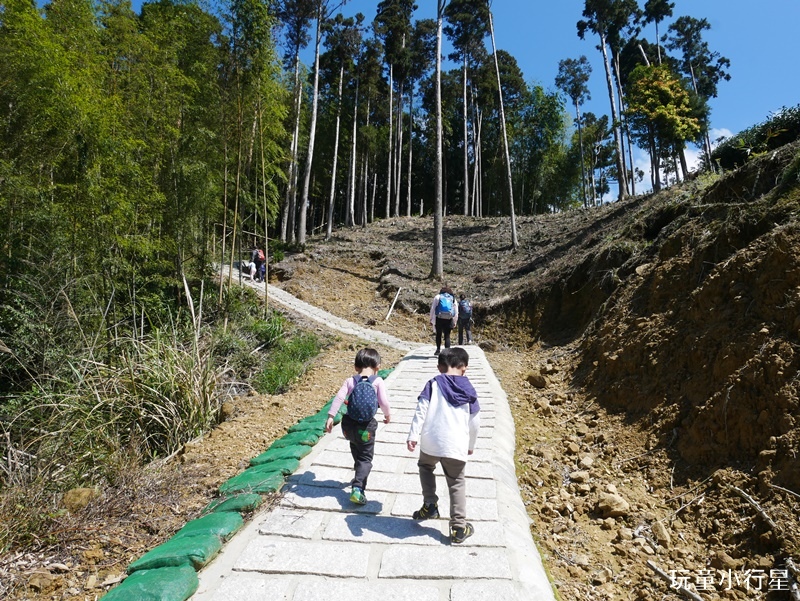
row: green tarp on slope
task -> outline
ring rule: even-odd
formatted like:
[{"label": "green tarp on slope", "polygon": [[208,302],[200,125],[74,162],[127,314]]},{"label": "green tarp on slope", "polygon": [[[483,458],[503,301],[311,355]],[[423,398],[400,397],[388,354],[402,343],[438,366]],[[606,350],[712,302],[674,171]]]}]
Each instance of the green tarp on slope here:
[{"label": "green tarp on slope", "polygon": [[198,589],[199,581],[195,570],[190,564],[177,567],[168,567],[138,571],[129,576],[125,580],[101,598],[105,601],[185,601]]},{"label": "green tarp on slope", "polygon": [[218,513],[213,513],[194,520],[190,521],[173,536],[173,539],[188,536],[208,535],[211,534],[218,536],[224,541],[231,537],[243,524],[243,519],[238,513],[232,512],[222,512]]},{"label": "green tarp on slope", "polygon": [[188,536],[173,538],[146,553],[140,558],[129,565],[127,569],[129,574],[142,570],[148,570],[173,566],[191,566],[195,569],[201,569],[221,549],[222,541],[220,537],[212,534],[206,535]]},{"label": "green tarp on slope", "polygon": [[223,494],[230,494],[238,492],[271,493],[278,491],[283,486],[284,480],[284,475],[279,471],[261,471],[255,468],[251,468],[221,484],[219,491]]},{"label": "green tarp on slope", "polygon": [[271,448],[250,460],[250,466],[262,465],[272,461],[277,461],[287,459],[293,459],[300,460],[312,451],[312,447],[307,445],[293,445],[293,446],[278,448]]},{"label": "green tarp on slope", "polygon": [[[259,507],[262,502],[261,495],[253,493],[243,493],[217,499],[211,502],[204,510],[205,513],[212,512],[216,513],[225,512],[243,512],[252,511]],[[309,449],[309,447],[302,447]]]},{"label": "green tarp on slope", "polygon": [[270,448],[281,448],[301,444],[312,446],[319,440],[323,433],[320,429],[320,431],[306,430],[308,431],[295,432],[288,434],[273,442]]}]

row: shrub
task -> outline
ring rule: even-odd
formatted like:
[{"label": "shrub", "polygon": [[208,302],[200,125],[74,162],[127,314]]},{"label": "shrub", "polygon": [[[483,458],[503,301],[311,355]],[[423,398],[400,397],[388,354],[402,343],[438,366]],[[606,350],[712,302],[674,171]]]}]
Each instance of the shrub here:
[{"label": "shrub", "polygon": [[784,107],[763,122],[755,125],[720,143],[712,153],[712,160],[724,169],[733,169],[744,164],[750,157],[764,153],[794,141],[800,137],[800,105],[790,108]]},{"label": "shrub", "polygon": [[255,336],[258,344],[268,348],[273,346],[284,337],[287,324],[285,317],[278,312],[273,312],[265,319],[256,319],[249,328],[251,333]]},{"label": "shrub", "polygon": [[253,378],[253,387],[262,394],[278,394],[286,391],[291,383],[305,372],[309,360],[319,353],[319,340],[312,334],[302,334],[277,346],[274,351],[269,354],[267,363],[263,370]]}]

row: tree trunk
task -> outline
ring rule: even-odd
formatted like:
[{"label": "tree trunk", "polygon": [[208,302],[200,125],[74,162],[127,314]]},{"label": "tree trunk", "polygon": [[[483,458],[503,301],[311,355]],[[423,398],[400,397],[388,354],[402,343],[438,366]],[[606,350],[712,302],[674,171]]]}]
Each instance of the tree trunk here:
[{"label": "tree trunk", "polygon": [[331,182],[331,187],[328,205],[327,220],[326,240],[330,240],[332,235],[332,229],[335,199],[335,191],[337,172],[338,152],[339,144],[341,113],[344,65],[340,66],[340,72],[338,84],[338,102],[335,126],[335,133]]},{"label": "tree trunk", "polygon": [[320,48],[322,34],[321,27],[321,22],[323,18],[323,1],[318,5],[316,33],[312,110],[307,157],[306,161],[297,232],[297,240],[300,245],[305,245],[306,235],[307,206],[309,199],[309,193],[310,179],[313,161],[318,108],[319,86],[319,70]]},{"label": "tree trunk", "polygon": [[586,187],[587,183],[586,182],[585,163],[581,119],[578,101],[575,102],[576,114],[576,118],[578,126],[580,155],[581,159],[581,171],[582,193],[584,208],[588,208],[588,203]]},{"label": "tree trunk", "polygon": [[352,135],[351,161],[350,168],[349,203],[349,219],[351,225],[355,225],[354,213],[355,209],[356,168],[357,158],[357,126],[358,104],[358,79],[356,85],[355,103],[353,116]]},{"label": "tree trunk", "polygon": [[463,111],[463,150],[464,172],[463,189],[462,193],[463,201],[463,213],[465,216],[469,214],[469,201],[470,197],[469,190],[469,169],[468,146],[468,118],[467,95],[467,55],[465,51],[463,58],[463,85],[462,89]]},{"label": "tree trunk", "polygon": [[292,207],[293,183],[295,179],[296,168],[299,137],[300,115],[301,95],[302,93],[299,81],[299,72],[300,66],[299,53],[299,49],[295,50],[294,95],[295,125],[290,150],[290,158],[287,176],[287,185],[281,221],[281,233],[280,238],[282,242],[286,242],[289,228],[289,215]]},{"label": "tree trunk", "polygon": [[[656,39],[657,50],[658,64],[661,65],[662,63],[659,35],[659,21],[655,19]],[[649,67],[649,62],[648,65]]]},{"label": "tree trunk", "polygon": [[432,278],[439,280],[443,277],[443,240],[442,197],[442,163],[443,159],[442,142],[442,102],[441,79],[441,56],[443,15],[447,0],[437,0],[438,7],[437,18],[436,65],[436,158],[434,220],[434,230],[433,263],[431,273]]},{"label": "tree trunk", "polygon": [[509,150],[504,110],[502,89],[493,26],[493,18],[490,10],[489,15],[490,32],[492,43],[492,47],[497,78],[500,108],[500,113],[507,170],[507,178],[509,197],[509,206],[511,222],[512,240],[512,249],[516,250],[518,245],[513,193],[513,184]]},{"label": "tree trunk", "polygon": [[[224,141],[223,156],[224,163],[223,172],[223,216],[221,250],[221,256],[220,265],[225,265],[225,252],[227,236],[227,220],[228,208],[227,204],[228,188],[228,148],[226,130],[227,129],[223,128]],[[221,306],[223,294],[223,279],[220,273],[220,282],[218,304]],[[231,253],[231,260],[229,268],[229,272],[228,285],[231,286],[233,258]]]},{"label": "tree trunk", "polygon": [[650,156],[651,168],[651,184],[654,191],[656,192],[660,191],[661,187],[659,164],[659,160],[655,141],[655,137],[651,128],[649,128],[648,135],[648,143],[649,147],[648,151]]},{"label": "tree trunk", "polygon": [[264,219],[264,245],[263,245],[265,256],[264,301],[264,319],[266,319],[269,306],[269,292],[268,288],[269,272],[269,268],[268,264],[269,258],[269,251],[268,247],[269,239],[268,229],[269,225],[268,214],[266,181],[264,148],[263,141],[263,130],[261,105],[259,104],[258,114],[260,147],[262,192]]},{"label": "tree trunk", "polygon": [[389,115],[388,120],[389,124],[388,145],[388,163],[387,172],[386,195],[386,218],[388,219],[391,215],[392,176],[393,162],[393,73],[393,64],[389,65]]},{"label": "tree trunk", "polygon": [[[623,159],[623,165],[625,169],[625,175],[626,187],[629,177],[631,185],[629,189],[631,194],[635,194],[633,170],[634,169],[629,131],[625,114],[624,95],[619,74],[620,73],[619,60],[619,52],[613,53],[613,59],[615,67],[614,72],[614,78],[617,88],[619,103],[618,111],[620,123],[622,139]],[[625,159],[626,147],[626,138],[627,140],[627,151],[630,164],[630,170],[628,170],[628,165]]]},{"label": "tree trunk", "polygon": [[407,184],[407,216],[410,217],[412,213],[412,162],[413,150],[412,146],[413,136],[413,91],[414,87],[412,82],[409,92],[409,127],[408,150],[408,161]]},{"label": "tree trunk", "polygon": [[395,211],[395,215],[399,217],[401,213],[400,210],[400,197],[402,170],[402,157],[403,159],[402,146],[403,137],[402,118],[403,94],[404,82],[400,82],[399,87],[397,109],[397,130],[396,135],[397,141],[395,159]]},{"label": "tree trunk", "polygon": [[612,121],[616,150],[616,158],[618,174],[618,182],[619,190],[618,199],[621,200],[627,196],[627,187],[625,177],[624,156],[622,150],[621,131],[617,111],[612,74],[607,51],[605,34],[600,34],[601,42],[600,47],[603,57],[605,71],[612,115]]},{"label": "tree trunk", "polygon": [[370,220],[374,222],[374,212],[375,202],[377,190],[377,171],[373,175],[373,182],[371,198],[370,205]]},{"label": "tree trunk", "polygon": [[678,149],[677,148],[683,178],[685,181],[688,177],[688,167],[686,158],[685,153],[685,148],[682,143]]}]

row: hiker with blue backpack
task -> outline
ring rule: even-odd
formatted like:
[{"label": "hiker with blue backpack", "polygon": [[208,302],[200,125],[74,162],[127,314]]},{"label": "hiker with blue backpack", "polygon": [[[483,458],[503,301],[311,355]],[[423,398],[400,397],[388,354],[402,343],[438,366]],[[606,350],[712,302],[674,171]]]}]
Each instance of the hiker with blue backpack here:
[{"label": "hiker with blue backpack", "polygon": [[383,423],[388,424],[391,418],[391,413],[386,385],[383,379],[378,375],[381,359],[378,352],[371,348],[365,348],[358,351],[354,360],[355,375],[346,379],[333,401],[329,410],[325,428],[326,432],[332,432],[334,420],[343,402],[347,404],[347,410],[341,421],[343,435],[350,443],[350,448],[354,463],[355,476],[352,481],[350,501],[360,505],[366,504],[367,500],[364,493],[372,466],[377,426],[376,413],[379,406],[383,414]]},{"label": "hiker with blue backpack", "polygon": [[459,296],[458,309],[458,344],[463,346],[464,332],[466,332],[467,344],[472,344],[471,326],[472,316],[472,307],[470,302],[463,293]]},{"label": "hiker with blue backpack", "polygon": [[455,324],[458,317],[458,308],[455,302],[454,292],[447,286],[443,286],[434,298],[431,305],[430,312],[430,322],[434,329],[436,338],[436,350],[434,356],[440,353],[442,338],[444,338],[444,344],[445,348],[450,348],[450,334]]}]

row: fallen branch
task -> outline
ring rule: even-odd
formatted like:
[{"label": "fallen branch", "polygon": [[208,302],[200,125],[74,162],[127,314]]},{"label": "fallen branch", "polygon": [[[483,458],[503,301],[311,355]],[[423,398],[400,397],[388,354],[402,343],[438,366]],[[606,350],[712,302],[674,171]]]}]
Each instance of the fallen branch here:
[{"label": "fallen branch", "polygon": [[769,484],[770,487],[774,489],[782,491],[790,494],[798,498],[800,498],[800,494],[797,493],[791,490],[777,485],[771,484]]},{"label": "fallen branch", "polygon": [[781,533],[781,528],[775,523],[761,506],[747,493],[738,487],[731,485],[728,488],[734,492],[754,508],[758,514],[768,525],[771,529],[778,533]]},{"label": "fallen branch", "polygon": [[700,596],[682,585],[674,586],[677,582],[652,561],[648,560],[646,563],[649,568],[664,580],[669,583],[671,588],[685,597],[694,601],[704,601]]}]

